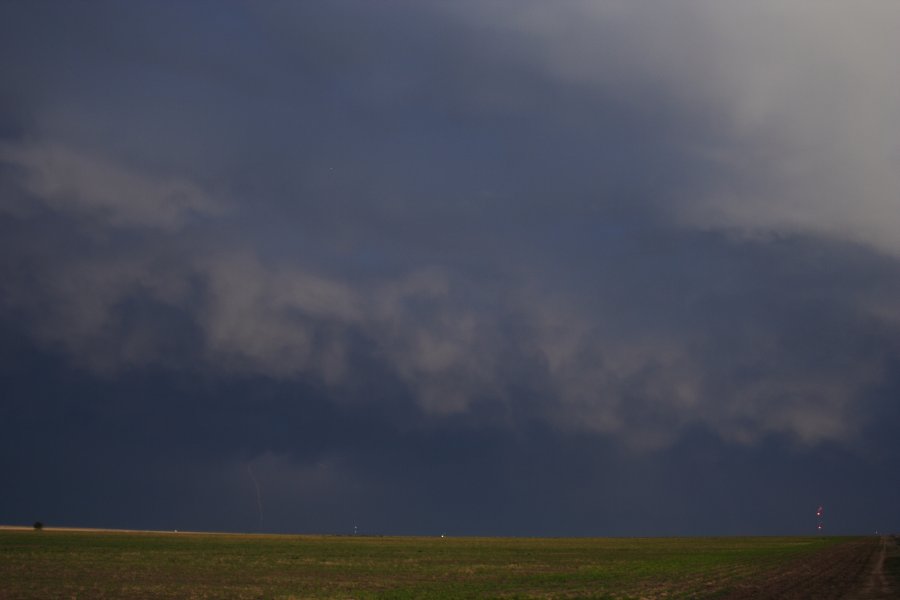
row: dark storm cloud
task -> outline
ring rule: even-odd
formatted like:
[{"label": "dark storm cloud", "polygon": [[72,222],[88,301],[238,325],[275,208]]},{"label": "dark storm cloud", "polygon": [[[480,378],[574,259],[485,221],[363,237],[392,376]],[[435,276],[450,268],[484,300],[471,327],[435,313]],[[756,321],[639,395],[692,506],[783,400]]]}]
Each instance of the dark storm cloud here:
[{"label": "dark storm cloud", "polygon": [[[827,3],[809,20],[809,3],[685,3],[670,5],[542,2],[177,4],[173,3],[9,4],[3,8],[0,119],[0,317],[4,330],[4,417],[18,432],[3,443],[3,464],[27,483],[0,515],[28,520],[29,503],[85,478],[96,500],[109,491],[147,511],[136,523],[157,527],[182,519],[210,528],[259,527],[249,466],[269,503],[265,529],[340,530],[362,517],[370,531],[415,532],[449,527],[467,533],[653,533],[795,530],[790,513],[827,495],[845,502],[847,530],[870,526],[848,516],[870,497],[883,509],[898,492],[876,474],[897,464],[897,447],[884,423],[897,420],[892,397],[900,328],[896,158],[898,90],[887,72],[896,42],[884,28],[895,10],[882,4],[858,11]],[[64,518],[128,524],[128,508],[114,514],[85,499]],[[768,480],[779,497],[748,521],[740,512]],[[842,474],[822,484],[823,460]],[[696,488],[711,498],[706,505],[691,500]]]}]

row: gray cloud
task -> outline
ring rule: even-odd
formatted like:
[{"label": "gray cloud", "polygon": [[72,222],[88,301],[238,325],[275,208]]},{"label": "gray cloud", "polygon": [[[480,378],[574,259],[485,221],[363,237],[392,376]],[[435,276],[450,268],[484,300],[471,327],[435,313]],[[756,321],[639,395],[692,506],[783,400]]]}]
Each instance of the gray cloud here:
[{"label": "gray cloud", "polygon": [[108,160],[53,142],[33,142],[0,146],[0,159],[11,176],[17,179],[22,194],[6,196],[5,200],[16,203],[6,206],[7,210],[29,213],[28,201],[40,203],[43,208],[113,226],[151,227],[170,231],[181,228],[191,216],[221,214],[224,203],[216,200],[192,182],[178,178],[150,176]]},{"label": "gray cloud", "polygon": [[896,209],[900,186],[896,166],[900,153],[900,117],[896,108],[900,100],[900,88],[890,74],[900,45],[893,31],[900,9],[891,2],[874,2],[852,7],[840,2],[806,1],[747,3],[698,0],[674,4],[569,2],[561,6],[542,3],[484,3],[456,6],[451,10],[503,34],[524,36],[532,43],[518,47],[520,60],[536,63],[555,80],[630,98],[643,93],[662,93],[691,113],[702,114],[715,126],[713,137],[686,137],[681,151],[692,154],[710,171],[705,188],[671,193],[660,204],[684,225],[757,234],[761,232],[804,232],[863,243],[896,256],[900,214]]},{"label": "gray cloud", "polygon": [[[687,2],[673,4],[570,2],[399,2],[376,9],[362,3],[223,5],[214,24],[202,5],[3,6],[0,65],[11,90],[0,104],[0,321],[7,346],[29,348],[27,364],[81,382],[70,407],[47,391],[41,405],[100,429],[184,419],[165,442],[193,457],[224,490],[239,487],[248,463],[294,498],[307,483],[321,500],[378,488],[386,513],[393,497],[375,483],[379,476],[410,495],[449,508],[403,475],[412,471],[464,507],[478,504],[427,478],[431,465],[459,484],[469,472],[507,502],[528,492],[530,462],[571,490],[579,490],[577,469],[602,479],[605,470],[634,495],[665,492],[667,452],[684,480],[707,449],[761,473],[773,454],[847,452],[867,453],[866,440],[889,411],[900,329],[896,158],[898,88],[888,71],[897,42],[888,34],[896,9],[884,4]],[[93,395],[136,398],[118,413]],[[640,481],[629,470],[658,474],[659,487]],[[191,426],[211,455],[190,446]],[[598,483],[583,484],[593,494],[609,493]],[[147,430],[146,447],[165,446]],[[19,405],[7,412],[28,425]]]}]

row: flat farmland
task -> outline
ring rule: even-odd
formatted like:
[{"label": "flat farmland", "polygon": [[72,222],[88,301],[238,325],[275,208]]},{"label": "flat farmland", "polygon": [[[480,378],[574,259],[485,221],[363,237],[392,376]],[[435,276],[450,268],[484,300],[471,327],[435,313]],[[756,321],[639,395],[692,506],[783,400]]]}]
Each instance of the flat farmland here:
[{"label": "flat farmland", "polygon": [[577,538],[558,539],[252,535],[54,530],[36,531],[0,529],[0,598],[554,598],[896,598],[900,561],[895,537],[869,537]]}]

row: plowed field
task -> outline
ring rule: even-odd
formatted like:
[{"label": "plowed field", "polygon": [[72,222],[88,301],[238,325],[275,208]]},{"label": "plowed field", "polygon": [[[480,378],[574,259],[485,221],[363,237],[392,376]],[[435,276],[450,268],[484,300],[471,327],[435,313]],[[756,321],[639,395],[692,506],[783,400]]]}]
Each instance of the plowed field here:
[{"label": "plowed field", "polygon": [[[900,587],[897,580],[897,564],[900,560],[897,538],[885,536],[880,538],[869,538],[838,545],[799,559],[737,585],[725,598],[737,600],[746,599],[852,599],[856,600],[893,599],[900,598]],[[894,572],[887,570],[892,565]]]}]

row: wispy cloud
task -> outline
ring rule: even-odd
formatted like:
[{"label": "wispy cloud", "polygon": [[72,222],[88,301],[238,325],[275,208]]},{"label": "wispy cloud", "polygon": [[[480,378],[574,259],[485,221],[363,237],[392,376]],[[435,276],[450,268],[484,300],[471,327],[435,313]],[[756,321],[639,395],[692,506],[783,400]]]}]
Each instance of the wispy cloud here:
[{"label": "wispy cloud", "polygon": [[0,146],[0,158],[12,179],[17,182],[24,193],[15,204],[7,206],[7,210],[28,211],[27,202],[32,202],[64,214],[111,226],[149,228],[173,231],[180,229],[193,218],[221,214],[226,206],[191,181],[176,177],[156,176],[103,157],[58,142],[42,142],[6,143]]}]

